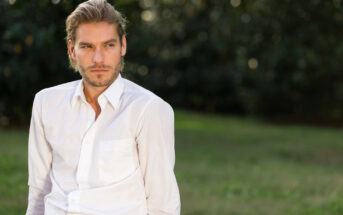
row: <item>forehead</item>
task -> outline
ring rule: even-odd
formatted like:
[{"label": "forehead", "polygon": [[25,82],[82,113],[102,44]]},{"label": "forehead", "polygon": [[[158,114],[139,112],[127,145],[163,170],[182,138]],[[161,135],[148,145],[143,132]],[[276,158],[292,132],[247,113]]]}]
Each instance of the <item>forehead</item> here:
[{"label": "forehead", "polygon": [[77,42],[81,41],[86,42],[95,42],[93,43],[106,41],[114,38],[118,39],[119,37],[115,24],[113,24],[106,22],[93,22],[91,23],[83,23],[78,26],[76,30],[75,41]]}]

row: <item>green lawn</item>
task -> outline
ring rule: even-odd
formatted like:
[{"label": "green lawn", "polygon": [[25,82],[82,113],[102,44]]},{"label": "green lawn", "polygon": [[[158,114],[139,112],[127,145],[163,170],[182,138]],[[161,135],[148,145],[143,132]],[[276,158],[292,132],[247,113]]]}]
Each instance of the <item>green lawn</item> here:
[{"label": "green lawn", "polygon": [[[178,111],[176,115],[176,164],[175,169],[181,194],[183,215],[306,215],[343,215],[343,133],[340,129],[322,128],[303,126],[284,126],[264,124],[250,119],[195,114],[190,112]],[[27,191],[26,183],[27,177],[27,130],[6,131],[0,129],[0,214],[13,215],[25,214]]]}]

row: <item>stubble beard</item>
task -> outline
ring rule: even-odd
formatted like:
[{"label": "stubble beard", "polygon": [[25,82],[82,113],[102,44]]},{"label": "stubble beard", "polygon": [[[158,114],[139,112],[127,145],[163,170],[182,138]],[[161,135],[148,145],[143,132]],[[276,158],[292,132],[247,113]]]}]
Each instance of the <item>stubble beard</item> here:
[{"label": "stubble beard", "polygon": [[[114,68],[110,66],[104,65],[99,66],[95,65],[88,67],[87,69],[82,66],[79,64],[77,64],[77,68],[78,68],[80,74],[85,81],[90,85],[94,87],[106,87],[113,83],[119,74],[119,73],[121,70],[123,62],[123,56],[122,58],[121,56],[120,61]],[[90,70],[95,68],[101,68],[108,69],[113,71],[112,75],[107,79],[100,81],[92,80],[87,74],[87,70]],[[99,75],[95,75],[100,79],[102,75],[100,74]]]}]

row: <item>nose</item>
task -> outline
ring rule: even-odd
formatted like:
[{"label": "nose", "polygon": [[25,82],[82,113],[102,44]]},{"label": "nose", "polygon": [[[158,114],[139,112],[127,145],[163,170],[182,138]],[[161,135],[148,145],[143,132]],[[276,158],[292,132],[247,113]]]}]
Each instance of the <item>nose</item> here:
[{"label": "nose", "polygon": [[101,48],[96,48],[93,58],[93,62],[96,64],[102,64],[104,61],[103,49],[102,51]]}]

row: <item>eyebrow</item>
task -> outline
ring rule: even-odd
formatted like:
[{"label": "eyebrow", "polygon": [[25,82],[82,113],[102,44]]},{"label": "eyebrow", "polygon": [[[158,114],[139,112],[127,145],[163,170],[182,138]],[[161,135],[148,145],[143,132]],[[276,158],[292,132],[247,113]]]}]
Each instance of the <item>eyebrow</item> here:
[{"label": "eyebrow", "polygon": [[[108,40],[103,43],[105,44],[112,43],[116,43],[117,41],[118,40],[114,38],[109,40]],[[86,42],[81,42],[83,41],[79,42],[79,45],[91,45],[93,44]]]},{"label": "eyebrow", "polygon": [[105,44],[110,43],[116,43],[117,41],[118,40],[114,38],[109,40],[108,40],[104,42]]},{"label": "eyebrow", "polygon": [[79,42],[79,44],[80,46],[85,45],[93,45],[91,43],[83,42]]}]

